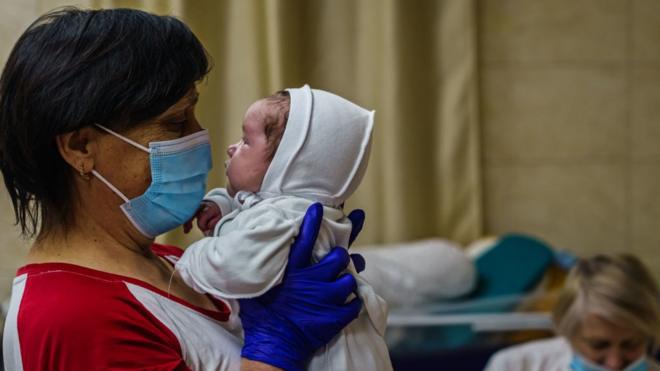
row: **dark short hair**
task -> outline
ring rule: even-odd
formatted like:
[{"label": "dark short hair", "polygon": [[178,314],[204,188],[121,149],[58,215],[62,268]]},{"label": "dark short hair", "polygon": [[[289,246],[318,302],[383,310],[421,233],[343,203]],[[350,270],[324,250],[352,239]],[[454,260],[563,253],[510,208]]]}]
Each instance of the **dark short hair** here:
[{"label": "dark short hair", "polygon": [[0,167],[13,205],[16,221],[25,237],[31,237],[58,225],[68,226],[72,216],[72,186],[71,169],[59,155],[55,137],[98,122],[119,131],[158,116],[179,100],[210,71],[208,54],[198,39],[184,23],[173,17],[155,15],[132,9],[89,10],[67,7],[52,11],[38,18],[20,37],[12,50],[0,79]]}]

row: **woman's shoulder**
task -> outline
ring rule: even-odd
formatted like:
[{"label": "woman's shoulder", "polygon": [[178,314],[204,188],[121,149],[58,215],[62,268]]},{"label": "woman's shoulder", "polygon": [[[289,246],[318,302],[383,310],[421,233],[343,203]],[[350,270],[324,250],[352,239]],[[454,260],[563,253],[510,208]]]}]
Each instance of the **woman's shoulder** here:
[{"label": "woman's shoulder", "polygon": [[658,361],[654,359],[649,359],[648,366],[648,371],[660,371],[660,363],[656,362]]},{"label": "woman's shoulder", "polygon": [[[20,290],[23,296],[28,295],[29,300],[37,300],[42,303],[62,306],[86,307],[90,306],[107,305],[107,300],[124,301],[123,297],[129,294],[127,284],[141,285],[158,292],[156,288],[138,279],[70,263],[58,262],[45,262],[26,265],[18,269],[16,278],[13,285],[13,291]],[[184,251],[177,247],[160,244],[152,244],[152,250],[154,254],[167,260],[174,264]]]},{"label": "woman's shoulder", "polygon": [[[51,263],[28,264],[19,269],[12,290],[12,301],[19,297],[21,314],[27,315],[35,323],[41,316],[52,325],[59,325],[69,328],[75,327],[79,323],[93,323],[101,327],[106,322],[117,324],[118,318],[125,321],[141,321],[150,322],[150,317],[154,317],[154,312],[149,304],[155,301],[165,301],[156,307],[171,310],[182,309],[202,314],[218,321],[226,321],[230,312],[229,308],[222,303],[218,303],[219,310],[214,311],[196,306],[140,279],[68,263]],[[154,243],[151,250],[158,256],[174,265],[184,251],[174,246]]]},{"label": "woman's shoulder", "polygon": [[[61,327],[69,329],[81,327],[81,331],[85,331],[89,325],[101,326],[105,323],[115,324],[119,315],[126,320],[145,319],[145,310],[131,291],[131,286],[139,286],[158,294],[162,294],[157,288],[137,279],[69,263],[48,262],[27,265],[19,269],[13,283],[11,301],[19,315],[31,323],[47,323],[50,328]],[[163,245],[154,245],[153,250],[155,254],[169,260],[177,259],[183,251],[173,246]]]},{"label": "woman's shoulder", "polygon": [[570,362],[571,352],[570,344],[562,337],[555,337],[553,338],[533,341],[505,348],[499,351],[493,355],[488,364],[486,370],[490,371],[511,370],[509,371],[522,370],[546,370],[550,371],[567,369]]},{"label": "woman's shoulder", "polygon": [[105,320],[112,321],[112,317],[117,313],[125,310],[125,306],[130,306],[132,299],[126,283],[131,279],[122,276],[68,263],[40,263],[27,265],[19,269],[13,284],[11,302],[19,301],[20,315],[34,323],[47,322],[51,327],[60,325],[71,328],[81,323],[98,325]]},{"label": "woman's shoulder", "polygon": [[[104,369],[113,362],[120,361],[138,368],[147,365],[168,365],[163,369],[177,369],[184,366],[182,359],[203,360],[207,357],[219,362],[230,360],[232,365],[240,353],[240,340],[230,332],[225,323],[228,313],[205,311],[135,279],[66,263],[43,263],[28,265],[20,269],[13,285],[9,311],[5,325],[5,352],[13,354],[10,359],[27,361],[20,354],[32,354],[29,361],[34,367],[24,369],[59,369],[51,365],[49,357],[55,354],[75,355],[75,361],[80,367],[68,368],[65,364],[61,369]],[[160,245],[154,248],[156,255],[174,259],[181,255],[181,250],[173,246]],[[217,352],[202,356],[197,349],[209,349],[209,344],[222,344]]]},{"label": "woman's shoulder", "polygon": [[[66,369],[67,365],[51,365],[51,362],[62,362],[83,367],[74,369],[83,369],[98,361],[100,365],[106,365],[102,360],[108,360],[104,352],[109,351],[115,353],[122,350],[128,344],[139,344],[149,339],[159,339],[161,351],[168,344],[171,351],[158,354],[172,362],[180,362],[180,355],[177,360],[177,340],[166,327],[154,320],[130,294],[124,282],[113,275],[65,263],[43,263],[28,265],[20,269],[13,285],[9,309],[5,324],[5,352],[11,354],[8,358],[25,363],[25,369],[43,369],[47,367],[54,369]],[[56,354],[68,354],[71,358],[63,359]]]}]

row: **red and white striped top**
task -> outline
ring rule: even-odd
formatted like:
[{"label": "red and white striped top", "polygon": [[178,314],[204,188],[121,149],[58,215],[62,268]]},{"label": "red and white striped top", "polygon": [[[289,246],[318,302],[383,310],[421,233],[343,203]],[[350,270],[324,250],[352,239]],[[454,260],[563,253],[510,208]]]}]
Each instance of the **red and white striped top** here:
[{"label": "red and white striped top", "polygon": [[[19,269],[13,283],[12,295],[3,337],[4,366],[6,371],[21,370],[201,370],[238,370],[240,366],[240,352],[242,341],[238,334],[238,320],[229,306],[234,304],[213,300],[218,311],[210,311],[191,304],[140,280],[64,263],[29,264]],[[173,263],[181,256],[182,251],[176,247],[154,244],[151,249],[158,255]]]}]

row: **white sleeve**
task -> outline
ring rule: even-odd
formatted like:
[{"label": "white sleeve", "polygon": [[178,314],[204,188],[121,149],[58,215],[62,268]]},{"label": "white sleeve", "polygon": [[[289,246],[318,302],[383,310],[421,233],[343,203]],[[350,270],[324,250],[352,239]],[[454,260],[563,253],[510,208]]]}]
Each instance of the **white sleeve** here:
[{"label": "white sleeve", "polygon": [[500,350],[493,355],[486,366],[484,371],[544,371],[548,370],[557,371],[569,370],[569,366],[572,353],[570,346],[563,338],[559,337],[533,341],[513,346]]},{"label": "white sleeve", "polygon": [[498,351],[490,358],[484,370],[487,371],[514,371],[517,369],[510,363],[516,363],[510,361],[510,353],[505,351]]},{"label": "white sleeve", "polygon": [[187,284],[197,291],[228,299],[247,298],[259,296],[275,285],[281,282],[288,260],[289,248],[298,231],[298,223],[294,220],[284,218],[281,212],[271,207],[261,208],[255,213],[249,213],[254,209],[249,209],[238,214],[232,222],[239,223],[236,230],[214,237],[206,237],[194,243],[186,249],[183,255],[176,265],[176,269]]},{"label": "white sleeve", "polygon": [[234,210],[238,208],[237,202],[230,196],[225,188],[215,188],[209,192],[205,195],[204,200],[213,202],[218,205],[221,211],[222,216],[226,216]]}]

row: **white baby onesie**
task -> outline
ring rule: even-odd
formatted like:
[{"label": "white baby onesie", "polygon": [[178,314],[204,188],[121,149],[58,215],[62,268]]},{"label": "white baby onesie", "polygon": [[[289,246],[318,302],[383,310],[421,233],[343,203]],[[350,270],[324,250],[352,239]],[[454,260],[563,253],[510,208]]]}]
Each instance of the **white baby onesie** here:
[{"label": "white baby onesie", "polygon": [[[334,246],[348,246],[351,229],[350,220],[343,214],[342,205],[357,188],[366,170],[370,149],[374,118],[374,113],[331,93],[311,88],[306,85],[298,89],[288,89],[291,103],[284,133],[257,193],[241,191],[232,199],[223,188],[214,190],[206,197],[219,205],[224,215],[215,228],[212,236],[201,239],[188,247],[176,266],[184,281],[199,292],[208,293],[228,301],[234,308],[236,299],[259,296],[280,282],[284,274],[291,244],[297,234],[306,211],[313,202],[324,204],[324,219],[313,252],[314,259],[318,261]],[[355,276],[358,284],[357,294],[365,304],[360,315],[313,357],[308,369],[316,371],[340,370],[345,371],[392,370],[389,354],[383,337],[387,318],[387,304],[357,272],[351,262],[347,271]]]},{"label": "white baby onesie", "polygon": [[[213,236],[201,239],[190,246],[176,266],[185,282],[199,292],[204,292],[231,302],[235,299],[259,296],[281,281],[287,263],[290,245],[297,233],[305,212],[312,202],[298,197],[280,196],[259,201],[250,207],[236,209],[222,219],[216,226]],[[314,356],[308,370],[392,370],[387,348],[383,338],[387,319],[386,303],[356,271],[351,262],[347,270],[356,278],[358,285],[358,296],[363,300],[363,309],[358,317]],[[333,246],[347,246],[352,224],[341,210],[324,206],[324,218],[313,253],[313,259],[318,262]],[[219,195],[227,193],[224,189],[216,189],[207,195],[207,199],[217,199]]]}]

